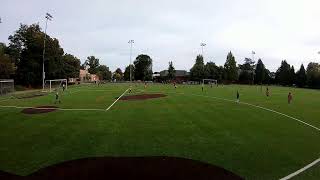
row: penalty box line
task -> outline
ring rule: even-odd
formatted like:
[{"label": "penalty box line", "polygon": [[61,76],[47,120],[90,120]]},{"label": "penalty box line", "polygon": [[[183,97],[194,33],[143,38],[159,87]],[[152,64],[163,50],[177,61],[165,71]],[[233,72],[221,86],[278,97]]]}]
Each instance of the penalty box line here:
[{"label": "penalty box line", "polygon": [[107,111],[120,99],[124,94],[125,96],[125,94],[129,89],[129,88],[123,92],[122,95],[117,98],[106,110]]}]

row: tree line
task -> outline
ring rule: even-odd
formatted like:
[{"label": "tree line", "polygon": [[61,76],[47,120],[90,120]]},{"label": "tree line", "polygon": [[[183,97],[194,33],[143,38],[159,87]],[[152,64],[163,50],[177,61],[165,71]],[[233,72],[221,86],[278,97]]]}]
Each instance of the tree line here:
[{"label": "tree line", "polygon": [[[27,25],[21,24],[18,30],[8,37],[9,43],[8,45],[0,42],[0,79],[15,79],[15,83],[24,86],[37,87],[42,84],[42,74],[43,52],[45,33],[43,32],[38,24]],[[84,69],[88,68],[88,72],[99,76],[100,80],[130,80],[130,66],[126,67],[124,74],[121,69],[117,68],[113,74],[108,67],[100,64],[100,60],[94,56],[88,56],[84,63],[82,65],[79,58],[71,54],[65,53],[58,40],[47,35],[46,36],[45,56],[44,63],[45,79],[59,79],[78,78],[80,69]],[[139,80],[148,81],[152,80],[152,60],[148,55],[140,54],[135,60],[133,65],[131,65],[132,77],[133,80]]]},{"label": "tree line", "polygon": [[[198,55],[195,60],[195,63],[190,70],[189,80],[202,82],[202,79],[216,79],[220,83],[262,84],[276,84],[286,86],[291,86],[295,85],[299,87],[320,88],[320,64],[315,62],[310,62],[305,70],[303,63],[298,71],[295,71],[294,67],[285,60],[282,61],[280,66],[276,72],[270,72],[265,66],[261,58],[256,62],[249,58],[245,58],[242,64],[237,64],[236,60],[232,52],[228,52],[225,65],[219,66],[211,61],[204,63],[203,55]],[[40,86],[42,82],[42,55],[45,35],[38,24],[27,25],[21,24],[19,28],[14,34],[9,36],[9,44],[0,43],[0,79],[14,79],[17,84],[28,86]],[[141,54],[137,56],[132,65],[128,65],[123,72],[119,67],[112,73],[107,65],[101,65],[98,58],[94,56],[89,56],[82,65],[80,59],[71,54],[65,53],[58,40],[47,35],[46,37],[45,60],[45,65],[46,79],[75,78],[79,77],[79,70],[88,68],[89,73],[98,75],[101,80],[105,80],[130,81],[130,70],[131,72],[131,80],[151,81],[153,73],[152,68],[152,60],[150,56],[145,54]],[[174,79],[175,73],[175,69],[171,60],[168,69],[168,75],[167,79]]]},{"label": "tree line", "polygon": [[320,64],[315,62],[310,62],[306,70],[303,64],[301,64],[299,71],[295,71],[294,67],[285,60],[282,61],[280,66],[276,72],[270,72],[265,66],[262,59],[258,59],[256,64],[251,58],[245,58],[243,64],[237,64],[235,58],[231,52],[229,52],[226,59],[224,66],[218,66],[213,62],[207,62],[205,65],[202,55],[198,55],[193,66],[190,70],[190,79],[194,81],[200,81],[203,79],[215,79],[222,83],[229,83],[252,84],[273,84],[287,86],[292,86],[314,88],[320,88]]}]

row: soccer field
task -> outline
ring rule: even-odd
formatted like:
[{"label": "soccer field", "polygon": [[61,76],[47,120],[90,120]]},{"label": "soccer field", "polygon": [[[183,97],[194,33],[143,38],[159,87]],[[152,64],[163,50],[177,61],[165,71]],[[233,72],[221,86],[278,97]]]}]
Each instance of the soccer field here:
[{"label": "soccer field", "polygon": [[[66,161],[87,157],[112,156],[166,156],[181,157],[206,162],[226,169],[246,179],[280,179],[306,166],[320,157],[320,119],[320,91],[285,87],[269,87],[271,96],[266,98],[265,87],[255,86],[232,85],[215,87],[205,86],[202,93],[200,85],[178,85],[177,90],[171,85],[149,84],[146,89],[142,84],[134,85],[131,94],[154,93],[163,93],[166,97],[145,100],[115,101],[121,95],[130,95],[128,91],[129,84],[105,84],[100,86],[70,86],[61,96],[61,104],[54,104],[54,93],[32,98],[24,98],[0,97],[0,170],[20,175],[27,175],[47,166]],[[320,179],[320,167],[319,163],[294,177],[293,179]],[[49,106],[60,107],[56,111],[42,114],[25,114],[20,111],[28,107]],[[293,92],[293,102],[288,105],[287,98],[288,92]],[[237,89],[240,94],[240,103],[235,102]]]}]

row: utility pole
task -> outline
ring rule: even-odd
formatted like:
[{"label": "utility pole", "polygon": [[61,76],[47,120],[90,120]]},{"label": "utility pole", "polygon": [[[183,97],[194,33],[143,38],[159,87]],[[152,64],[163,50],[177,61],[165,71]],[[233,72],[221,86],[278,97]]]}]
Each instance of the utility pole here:
[{"label": "utility pole", "polygon": [[48,13],[46,13],[45,19],[46,17],[45,32],[44,40],[43,55],[43,65],[42,70],[43,68],[42,76],[42,80],[43,90],[44,92],[45,78],[44,64],[45,58],[45,53],[46,41],[46,37],[47,23],[49,19],[51,21],[53,17]]},{"label": "utility pole", "polygon": [[132,48],[134,41],[135,40],[129,40],[129,42],[128,42],[130,45],[130,62],[129,66],[130,70],[130,82],[132,82],[132,67],[131,62],[132,64]]}]

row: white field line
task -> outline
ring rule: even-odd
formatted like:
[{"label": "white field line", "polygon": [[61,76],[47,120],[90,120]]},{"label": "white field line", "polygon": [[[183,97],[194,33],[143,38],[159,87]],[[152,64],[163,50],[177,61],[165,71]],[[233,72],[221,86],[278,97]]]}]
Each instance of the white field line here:
[{"label": "white field line", "polygon": [[38,107],[37,109],[37,107],[21,106],[0,106],[0,108],[9,108],[24,109],[30,108],[34,109],[45,110],[47,109],[52,110],[50,109],[65,111],[105,111],[105,109],[85,109],[77,108],[79,109],[75,108],[74,109],[72,108],[44,108]]},{"label": "white field line", "polygon": [[7,100],[12,100],[13,98],[11,96],[10,98],[2,99],[1,98],[0,102],[9,101]]},{"label": "white field line", "polygon": [[320,158],[316,160],[304,167],[289,175],[280,179],[281,180],[288,180],[304,171],[310,168],[316,164],[320,162]]},{"label": "white field line", "polygon": [[[305,125],[310,127],[318,131],[320,131],[320,128],[314,126],[303,121],[288,115],[274,110],[263,107],[256,105],[248,103],[242,102],[240,102],[238,103],[242,104],[258,108],[275,113],[283,116],[294,120]],[[310,164],[291,174],[285,177],[280,179],[281,180],[287,180],[295,176],[308,169],[316,164],[320,162],[320,158],[319,158]],[[236,101],[228,99],[221,98],[210,96],[199,95],[195,94],[191,94],[191,95],[203,97],[212,98],[236,103]],[[187,95],[184,93],[178,93],[180,94]]]},{"label": "white field line", "polygon": [[107,111],[121,98],[129,89],[129,88],[125,91],[124,92],[124,93],[113,102],[106,110]]}]

